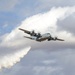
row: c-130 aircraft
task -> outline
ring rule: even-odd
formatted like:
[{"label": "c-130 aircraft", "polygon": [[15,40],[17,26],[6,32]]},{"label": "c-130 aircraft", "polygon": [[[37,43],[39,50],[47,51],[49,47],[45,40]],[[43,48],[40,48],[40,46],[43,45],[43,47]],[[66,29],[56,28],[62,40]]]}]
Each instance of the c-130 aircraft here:
[{"label": "c-130 aircraft", "polygon": [[25,32],[23,33],[26,33],[30,35],[30,37],[26,36],[23,37],[34,40],[40,42],[47,40],[49,41],[54,40],[54,41],[58,40],[61,41],[65,41],[62,39],[60,39],[56,37],[52,37],[50,33],[46,33],[42,35],[43,34],[37,33],[35,33],[33,29],[33,31],[29,31],[21,28],[18,29]]}]

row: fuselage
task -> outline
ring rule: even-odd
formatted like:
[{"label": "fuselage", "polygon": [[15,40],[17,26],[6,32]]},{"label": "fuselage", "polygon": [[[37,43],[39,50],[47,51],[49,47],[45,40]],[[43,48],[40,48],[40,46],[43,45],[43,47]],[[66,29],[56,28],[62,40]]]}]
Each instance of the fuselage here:
[{"label": "fuselage", "polygon": [[44,34],[39,37],[31,36],[33,40],[35,40],[40,42],[46,40],[50,37],[51,37],[50,33],[45,33],[47,34]]}]

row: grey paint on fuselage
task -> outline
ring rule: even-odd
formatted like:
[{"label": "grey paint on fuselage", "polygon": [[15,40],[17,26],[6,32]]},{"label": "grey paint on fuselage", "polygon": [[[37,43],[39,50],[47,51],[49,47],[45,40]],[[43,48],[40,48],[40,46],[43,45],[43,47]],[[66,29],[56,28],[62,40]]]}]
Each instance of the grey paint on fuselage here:
[{"label": "grey paint on fuselage", "polygon": [[50,33],[48,33],[41,35],[41,37],[37,38],[36,37],[36,41],[40,41],[39,42],[46,40],[50,37],[51,37]]}]

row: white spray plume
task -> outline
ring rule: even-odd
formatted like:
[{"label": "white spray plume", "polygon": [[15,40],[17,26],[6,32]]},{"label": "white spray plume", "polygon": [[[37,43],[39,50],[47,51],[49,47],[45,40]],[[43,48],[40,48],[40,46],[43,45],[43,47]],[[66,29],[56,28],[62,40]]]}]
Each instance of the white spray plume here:
[{"label": "white spray plume", "polygon": [[0,70],[3,68],[9,68],[21,60],[21,58],[22,58],[27,54],[30,49],[30,47],[26,48],[22,50],[17,51],[14,53],[6,55],[0,58]]}]

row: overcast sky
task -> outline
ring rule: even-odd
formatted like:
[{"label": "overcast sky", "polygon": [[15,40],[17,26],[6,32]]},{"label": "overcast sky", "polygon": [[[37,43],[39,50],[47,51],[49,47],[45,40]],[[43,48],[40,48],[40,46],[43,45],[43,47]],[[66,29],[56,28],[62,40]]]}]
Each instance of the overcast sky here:
[{"label": "overcast sky", "polygon": [[[0,75],[38,75],[75,75],[75,0],[37,0],[0,0],[0,71]],[[62,38],[66,41],[63,42],[55,41],[49,41],[41,42],[41,43],[31,40],[22,37],[27,34],[25,34],[17,29],[19,28],[23,28],[29,30],[35,30],[35,32],[41,32],[41,34],[43,34],[47,32],[50,32],[52,36],[59,36],[57,37]]]}]

